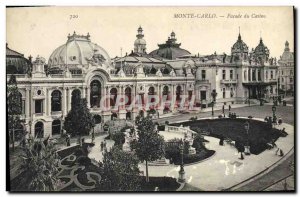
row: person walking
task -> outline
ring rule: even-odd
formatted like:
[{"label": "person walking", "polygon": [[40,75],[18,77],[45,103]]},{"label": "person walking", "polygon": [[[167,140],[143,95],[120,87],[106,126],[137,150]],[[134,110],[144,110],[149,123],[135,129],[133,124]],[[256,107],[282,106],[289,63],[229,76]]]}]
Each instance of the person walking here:
[{"label": "person walking", "polygon": [[225,105],[223,105],[222,108],[222,113],[225,114]]},{"label": "person walking", "polygon": [[231,111],[231,105],[229,103],[229,111]]},{"label": "person walking", "polygon": [[102,153],[104,145],[103,141],[101,141],[100,147],[102,148],[100,149]]},{"label": "person walking", "polygon": [[91,140],[92,138],[92,143],[94,143],[95,137],[94,130],[92,133],[92,137]]},{"label": "person walking", "polygon": [[70,146],[70,137],[68,133],[66,136],[66,142],[67,146]]},{"label": "person walking", "polygon": [[104,144],[103,145],[104,149],[108,148],[106,146],[106,140],[104,138]]}]

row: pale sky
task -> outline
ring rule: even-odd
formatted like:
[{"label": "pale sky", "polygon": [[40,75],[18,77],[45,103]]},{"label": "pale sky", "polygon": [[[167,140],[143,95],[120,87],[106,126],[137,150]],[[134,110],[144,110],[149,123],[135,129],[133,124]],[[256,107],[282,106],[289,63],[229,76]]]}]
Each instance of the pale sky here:
[{"label": "pale sky", "polygon": [[[111,57],[120,56],[121,51],[130,53],[133,48],[133,44],[136,38],[137,28],[141,25],[144,31],[145,39],[147,43],[147,52],[157,49],[157,44],[165,42],[170,35],[172,30],[176,33],[177,41],[182,44],[181,47],[188,50],[193,54],[207,55],[216,52],[220,54],[224,52],[230,54],[231,47],[236,41],[238,36],[239,26],[243,41],[248,45],[249,49],[255,48],[258,44],[261,35],[265,44],[270,50],[270,56],[279,58],[284,49],[284,44],[286,40],[290,43],[290,49],[294,51],[293,42],[294,44],[293,7],[36,7],[34,8],[7,8],[7,42],[10,48],[24,54],[26,58],[31,54],[34,58],[38,55],[42,56],[48,59],[52,52],[61,45],[66,43],[68,34],[74,31],[78,34],[85,34],[90,33],[92,42],[96,43],[105,49]],[[193,14],[196,18],[175,18],[174,14]],[[204,14],[216,15],[216,18],[199,18]],[[233,15],[241,14],[242,18],[228,18],[228,14]],[[264,15],[264,18],[252,18],[252,15]],[[70,15],[78,15],[78,18],[70,19]],[[245,13],[249,15],[249,18],[244,18]]]}]

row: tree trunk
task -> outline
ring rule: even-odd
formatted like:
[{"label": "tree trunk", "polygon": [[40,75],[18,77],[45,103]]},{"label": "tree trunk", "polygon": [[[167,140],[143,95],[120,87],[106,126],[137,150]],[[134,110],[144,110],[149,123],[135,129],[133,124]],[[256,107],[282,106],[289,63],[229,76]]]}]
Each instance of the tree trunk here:
[{"label": "tree trunk", "polygon": [[15,148],[15,132],[13,127],[12,132],[12,149],[14,152]]},{"label": "tree trunk", "polygon": [[147,184],[149,181],[148,168],[148,161],[146,159],[146,180]]}]

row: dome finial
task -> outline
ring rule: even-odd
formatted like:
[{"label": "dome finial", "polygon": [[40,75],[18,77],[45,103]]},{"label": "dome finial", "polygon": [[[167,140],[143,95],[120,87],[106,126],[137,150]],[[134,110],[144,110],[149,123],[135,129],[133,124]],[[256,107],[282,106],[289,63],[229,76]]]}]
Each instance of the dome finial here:
[{"label": "dome finial", "polygon": [[241,40],[240,29],[240,25],[239,27],[239,31],[238,40]]}]

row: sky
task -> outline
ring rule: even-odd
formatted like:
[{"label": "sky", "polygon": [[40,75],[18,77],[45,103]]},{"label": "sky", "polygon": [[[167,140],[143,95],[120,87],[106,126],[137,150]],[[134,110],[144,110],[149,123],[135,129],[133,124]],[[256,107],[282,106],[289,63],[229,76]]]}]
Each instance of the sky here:
[{"label": "sky", "polygon": [[68,34],[72,34],[75,30],[77,34],[87,35],[88,31],[91,36],[91,41],[98,44],[107,51],[111,58],[121,55],[121,47],[124,56],[126,52],[130,53],[133,48],[133,44],[136,38],[137,28],[141,25],[144,31],[145,39],[147,43],[147,53],[158,48],[157,44],[164,43],[170,35],[173,30],[176,34],[177,42],[181,44],[181,48],[188,49],[192,54],[209,55],[216,51],[219,55],[223,53],[230,54],[231,46],[236,42],[240,28],[242,39],[248,46],[250,50],[258,45],[261,36],[265,45],[269,48],[271,57],[279,58],[283,53],[285,41],[289,41],[291,50],[294,51],[294,34],[293,7],[57,7],[53,7],[40,7],[6,8],[6,37],[9,48],[17,51],[23,54],[27,57],[31,54],[34,58],[38,55],[48,59],[52,52],[61,45],[66,43]]}]

